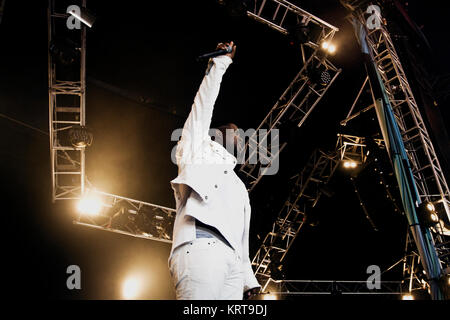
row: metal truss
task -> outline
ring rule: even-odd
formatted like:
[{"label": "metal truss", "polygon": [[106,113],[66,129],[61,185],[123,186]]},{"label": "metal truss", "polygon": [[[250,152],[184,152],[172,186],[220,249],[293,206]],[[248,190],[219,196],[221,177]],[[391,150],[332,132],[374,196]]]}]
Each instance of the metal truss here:
[{"label": "metal truss", "polygon": [[[367,162],[368,152],[365,142],[365,138],[339,134],[336,145],[335,152],[331,153],[316,150],[310,158],[307,164],[297,177],[288,199],[284,204],[271,230],[264,239],[252,262],[255,269],[255,273],[262,287],[262,292],[279,295],[283,297],[301,295],[399,295],[409,292],[426,289],[425,278],[420,268],[420,255],[414,251],[414,243],[407,231],[404,256],[397,262],[382,273],[392,270],[397,265],[403,265],[403,276],[401,281],[379,281],[379,289],[369,289],[366,281],[295,280],[281,280],[273,278],[282,277],[283,260],[305,223],[308,223],[308,213],[318,202],[322,194],[322,187],[326,186],[340,164],[350,161],[362,166]],[[384,141],[380,139],[374,139],[374,143],[384,148]]]},{"label": "metal truss", "polygon": [[273,294],[285,298],[290,296],[309,295],[392,295],[401,295],[405,292],[403,289],[402,281],[382,281],[376,282],[377,288],[371,289],[368,285],[367,281],[344,281],[322,280],[276,280],[270,279],[262,291],[267,294]]},{"label": "metal truss", "polygon": [[303,22],[307,25],[310,23],[315,25],[320,28],[321,28],[322,32],[315,41],[308,42],[308,45],[314,47],[322,40],[331,41],[335,32],[339,31],[339,29],[304,10],[284,0],[254,0],[252,6],[248,8],[247,14],[250,18],[267,25],[277,31],[287,35],[288,33],[287,29],[295,25],[299,22]]},{"label": "metal truss", "polygon": [[393,43],[387,30],[384,25],[379,31],[375,31],[368,35],[368,39],[379,69],[390,100],[395,113],[397,122],[401,131],[406,150],[413,169],[414,178],[422,201],[441,202],[449,219],[450,219],[450,191],[423,119],[410,87],[404,71],[393,44]]},{"label": "metal truss", "polygon": [[[412,292],[420,290],[424,290],[428,288],[427,278],[425,273],[421,264],[421,258],[414,241],[413,237],[408,229],[406,233],[406,237],[404,254],[403,258],[390,267],[387,271],[393,268],[397,265],[401,263],[403,267],[402,272],[403,276],[404,288],[406,292]],[[450,251],[448,247],[450,243],[447,240],[447,243],[440,243],[436,244],[436,250],[440,258],[450,255]],[[448,273],[448,269],[446,272]]]},{"label": "metal truss", "polygon": [[135,237],[158,241],[168,243],[172,242],[173,225],[176,213],[174,209],[110,194],[91,189],[86,188],[86,196],[92,198],[101,203],[100,211],[94,215],[80,214],[74,224]]},{"label": "metal truss", "polygon": [[[357,165],[361,165],[366,162],[368,154],[366,149],[365,138],[354,136],[348,135],[338,134],[338,139],[336,145],[336,150],[341,161],[354,161]],[[384,145],[383,139],[374,139],[374,141],[379,147]]]},{"label": "metal truss", "polygon": [[[382,80],[386,89],[387,95],[393,109],[396,121],[400,130],[414,177],[414,181],[422,202],[432,202],[440,213],[440,220],[436,225],[430,228],[435,248],[443,269],[450,267],[450,243],[448,239],[449,232],[443,220],[450,221],[450,191],[432,142],[402,65],[386,25],[386,21],[382,21],[380,27],[368,31],[366,39]],[[405,254],[403,271],[405,276],[409,277],[409,291],[423,289],[425,281],[422,275],[418,275],[414,271],[420,263],[420,257],[417,251],[412,250],[411,235],[407,237],[407,246],[411,249]],[[357,117],[361,114],[371,109],[373,105],[367,107],[357,112],[353,112],[365,87],[369,85],[367,77],[346,118],[341,124],[345,125],[349,121]],[[358,1],[354,1],[351,7],[353,17],[365,25],[366,18],[364,14],[365,8],[357,5]]]},{"label": "metal truss", "polygon": [[[253,189],[270,167],[273,161],[278,158],[280,153],[286,145],[284,142],[281,146],[277,143],[279,138],[277,131],[283,121],[292,121],[297,123],[299,127],[303,124],[338,76],[341,71],[328,60],[326,54],[321,48],[321,44],[325,41],[331,41],[335,33],[338,29],[304,10],[286,1],[254,1],[254,7],[248,8],[247,15],[252,18],[286,35],[290,33],[289,29],[299,23],[313,31],[310,39],[300,44],[303,64],[301,69],[261,123],[245,144],[243,154],[249,155],[239,169],[248,179],[250,192]],[[322,84],[320,79],[322,75],[328,79]],[[251,161],[256,158],[256,154],[260,155],[258,161]],[[275,146],[272,141],[277,141]]]},{"label": "metal truss", "polygon": [[272,227],[271,231],[267,233],[261,245],[252,261],[256,276],[263,287],[276,270],[281,271],[282,266],[281,264],[293,242],[306,222],[306,211],[320,198],[319,184],[326,183],[328,179],[321,175],[331,177],[338,161],[336,154],[327,154],[317,149],[310,158],[307,164],[297,177],[288,199],[284,203]]},{"label": "metal truss", "polygon": [[406,233],[405,250],[405,254],[403,260],[403,279],[405,280],[408,287],[408,292],[412,292],[418,290],[426,288],[427,284],[424,273],[421,273],[420,254],[417,252],[414,241],[412,237],[409,232]]},{"label": "metal truss", "polygon": [[[352,161],[360,165],[365,163],[367,159],[366,145],[364,143],[364,138],[339,134],[336,146],[335,151],[330,153],[326,153],[320,150],[316,150],[312,155],[306,165],[299,174],[295,177],[296,179],[288,198],[284,204],[275,221],[270,232],[268,232],[252,261],[256,275],[263,287],[267,284],[268,281],[282,269],[282,263],[293,242],[296,238],[304,225],[311,216],[309,211],[316,206],[323,192],[323,189],[332,178],[335,171],[342,162],[348,161]],[[381,139],[376,142],[382,144]]]},{"label": "metal truss", "polygon": [[[69,29],[66,22],[70,15],[66,13],[68,6],[77,1],[60,1],[50,0],[48,10],[48,50],[49,110],[50,142],[53,200],[76,200],[95,196],[101,203],[101,210],[97,215],[80,214],[74,223],[83,226],[153,240],[170,243],[172,239],[172,233],[175,210],[161,206],[105,193],[88,188],[86,184],[90,186],[85,173],[85,147],[74,147],[71,137],[71,129],[85,127],[86,121],[85,117],[86,113],[85,97],[86,89],[85,75],[86,61],[86,27],[80,23],[80,29]],[[79,0],[78,7],[86,7],[86,0]]]},{"label": "metal truss", "polygon": [[[416,185],[422,201],[429,201],[441,206],[450,221],[450,190],[440,164],[431,139],[400,60],[386,25],[386,23],[381,23],[380,27],[368,31],[366,38],[384,84],[390,102],[393,109],[412,168]],[[364,12],[357,6],[352,15],[365,26],[366,18]],[[356,115],[349,115],[344,123]],[[368,84],[366,80],[361,91]],[[352,112],[357,100],[350,111]]]},{"label": "metal truss", "polygon": [[86,27],[81,23],[81,29],[69,30],[66,24],[69,16],[66,12],[67,7],[77,2],[80,7],[86,7],[86,0],[72,1],[61,1],[49,0],[48,15],[48,46],[49,126],[52,191],[52,201],[59,200],[79,199],[84,192],[85,186],[85,149],[81,147],[74,147],[71,143],[69,132],[73,127],[85,127],[85,91],[86,87],[85,80],[86,50]]}]

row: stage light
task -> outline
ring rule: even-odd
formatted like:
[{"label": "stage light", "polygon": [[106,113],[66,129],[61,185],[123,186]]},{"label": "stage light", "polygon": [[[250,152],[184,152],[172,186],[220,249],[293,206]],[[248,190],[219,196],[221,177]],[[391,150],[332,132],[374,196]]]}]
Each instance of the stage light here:
[{"label": "stage light", "polygon": [[93,14],[85,8],[83,7],[74,6],[70,6],[67,11],[67,12],[90,28],[91,28],[94,23],[96,18],[94,14]]},{"label": "stage light", "polygon": [[426,206],[426,208],[430,211],[435,212],[435,206],[431,203],[427,203]]},{"label": "stage light", "polygon": [[320,66],[310,68],[308,74],[313,82],[319,85],[324,86],[328,85],[331,81],[332,77],[330,73],[324,65],[318,65]]},{"label": "stage light", "polygon": [[131,277],[126,278],[123,284],[122,289],[122,295],[124,299],[131,300],[136,299],[140,293],[141,289],[141,284],[140,280],[136,277],[135,276],[131,276]]},{"label": "stage light", "polygon": [[331,81],[331,77],[330,73],[326,70],[322,70],[324,71],[320,71],[319,79],[320,79],[319,83],[323,86],[324,86],[328,85]]},{"label": "stage light", "polygon": [[424,227],[431,227],[435,225],[440,221],[439,216],[436,211],[434,204],[430,202],[422,202],[419,206],[417,212],[419,220]]},{"label": "stage light", "polygon": [[402,300],[414,300],[414,297],[410,294],[405,294],[402,296]]},{"label": "stage light", "polygon": [[439,220],[439,219],[436,213],[431,213],[430,217],[433,222],[437,223]]},{"label": "stage light", "polygon": [[336,46],[333,44],[327,41],[323,41],[321,46],[323,50],[328,52],[330,54],[334,54],[336,51]]},{"label": "stage light", "polygon": [[73,127],[69,129],[69,134],[70,142],[74,147],[79,148],[84,148],[91,145],[93,140],[93,135],[87,127],[83,126],[73,126]]},{"label": "stage light", "polygon": [[331,43],[328,47],[328,51],[330,54],[334,54],[336,51],[336,46],[332,44]]},{"label": "stage light", "polygon": [[103,204],[100,198],[97,196],[93,194],[89,194],[79,200],[77,207],[78,211],[82,214],[84,215],[95,216],[99,214],[102,208]]},{"label": "stage light", "polygon": [[351,160],[347,160],[346,162],[345,160],[343,164],[344,168],[349,169],[355,169],[357,167],[357,163],[356,162]]},{"label": "stage light", "polygon": [[54,60],[66,66],[70,65],[74,63],[80,59],[80,52],[77,48],[77,46],[74,42],[67,38],[57,38],[53,39],[49,45],[49,51]]}]

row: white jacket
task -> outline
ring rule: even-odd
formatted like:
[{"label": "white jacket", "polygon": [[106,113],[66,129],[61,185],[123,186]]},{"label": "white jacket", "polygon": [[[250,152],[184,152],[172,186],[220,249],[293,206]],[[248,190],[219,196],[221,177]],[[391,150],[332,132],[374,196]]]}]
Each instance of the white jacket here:
[{"label": "white jacket", "polygon": [[260,286],[253,272],[249,256],[249,231],[251,211],[248,193],[244,184],[233,170],[236,164],[236,158],[232,155],[220,144],[212,140],[209,133],[214,104],[218,95],[223,74],[232,62],[230,57],[224,55],[210,59],[207,71],[194,100],[191,111],[184,125],[182,135],[177,145],[176,154],[176,159],[178,167],[178,176],[170,182],[175,195],[177,212],[173,232],[173,242],[170,257],[175,248],[196,238],[195,219],[218,229],[235,250],[241,259],[244,276],[244,291]]}]

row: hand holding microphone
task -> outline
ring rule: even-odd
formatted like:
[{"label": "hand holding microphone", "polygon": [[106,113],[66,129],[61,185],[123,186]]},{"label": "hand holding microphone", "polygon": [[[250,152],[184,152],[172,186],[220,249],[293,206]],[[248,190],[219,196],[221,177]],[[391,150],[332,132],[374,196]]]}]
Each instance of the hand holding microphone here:
[{"label": "hand holding microphone", "polygon": [[206,59],[222,55],[226,55],[233,59],[235,54],[236,48],[236,46],[232,40],[230,43],[219,43],[217,46],[216,51],[202,55],[197,58],[197,61],[204,59]]}]

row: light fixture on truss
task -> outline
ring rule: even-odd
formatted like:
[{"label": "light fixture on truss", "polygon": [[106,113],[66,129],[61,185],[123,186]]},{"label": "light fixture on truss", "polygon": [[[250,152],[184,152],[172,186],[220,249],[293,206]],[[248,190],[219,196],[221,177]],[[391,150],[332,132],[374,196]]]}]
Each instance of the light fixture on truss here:
[{"label": "light fixture on truss", "polygon": [[65,66],[71,65],[80,60],[80,53],[79,46],[73,41],[67,38],[55,38],[50,42],[49,47],[49,51],[51,55],[54,59],[60,63]]},{"label": "light fixture on truss", "polygon": [[418,217],[420,221],[421,224],[425,227],[431,227],[435,225],[439,222],[439,218],[434,205],[432,202],[423,201],[418,207]]},{"label": "light fixture on truss", "polygon": [[69,134],[70,142],[74,147],[79,148],[84,148],[90,146],[91,146],[93,139],[93,135],[91,131],[85,126],[73,126],[73,127],[69,129]]}]

